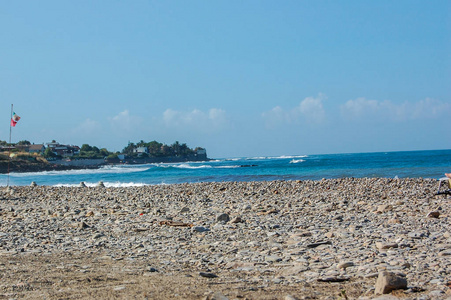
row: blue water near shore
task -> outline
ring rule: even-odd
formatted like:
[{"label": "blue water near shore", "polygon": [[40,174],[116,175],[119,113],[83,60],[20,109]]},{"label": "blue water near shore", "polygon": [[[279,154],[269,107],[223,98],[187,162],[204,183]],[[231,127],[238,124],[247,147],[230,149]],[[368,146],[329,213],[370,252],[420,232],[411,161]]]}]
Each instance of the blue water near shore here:
[{"label": "blue water near shore", "polygon": [[[89,186],[95,186],[99,181],[103,181],[106,186],[132,186],[203,182],[288,180],[316,180],[334,178],[352,177],[356,178],[371,177],[398,178],[432,178],[437,179],[443,177],[445,172],[451,172],[451,150],[388,152],[315,155],[297,155],[287,156],[217,159],[207,162],[194,162],[136,165],[128,165],[108,166],[93,170],[52,171],[29,173],[10,173],[10,185],[17,186],[29,185],[33,180],[39,185],[62,186],[75,186],[83,181]],[[7,186],[7,175],[3,173],[0,177],[0,185]]]}]

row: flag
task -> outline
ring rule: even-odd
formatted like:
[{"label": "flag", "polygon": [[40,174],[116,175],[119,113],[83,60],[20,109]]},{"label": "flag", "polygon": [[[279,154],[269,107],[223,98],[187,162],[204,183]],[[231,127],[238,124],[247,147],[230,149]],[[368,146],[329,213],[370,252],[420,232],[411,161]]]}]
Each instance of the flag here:
[{"label": "flag", "polygon": [[14,127],[15,127],[18,121],[20,120],[20,116],[19,116],[14,112],[13,111],[13,115],[11,119],[11,126]]}]

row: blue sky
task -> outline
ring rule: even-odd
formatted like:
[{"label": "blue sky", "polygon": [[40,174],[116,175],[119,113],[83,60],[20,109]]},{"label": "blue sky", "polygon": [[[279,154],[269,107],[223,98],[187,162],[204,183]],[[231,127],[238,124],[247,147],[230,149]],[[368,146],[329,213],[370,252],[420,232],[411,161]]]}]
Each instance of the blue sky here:
[{"label": "blue sky", "polygon": [[85,143],[118,151],[131,142],[156,140],[168,144],[178,141],[192,147],[201,146],[207,148],[209,157],[223,157],[442,149],[451,149],[451,1],[446,1],[158,1],[4,1],[0,2],[0,103],[5,126],[0,126],[0,140],[9,140],[10,104],[22,118],[13,130],[12,141],[28,140],[35,143],[49,142],[54,139],[61,143],[81,145]]}]

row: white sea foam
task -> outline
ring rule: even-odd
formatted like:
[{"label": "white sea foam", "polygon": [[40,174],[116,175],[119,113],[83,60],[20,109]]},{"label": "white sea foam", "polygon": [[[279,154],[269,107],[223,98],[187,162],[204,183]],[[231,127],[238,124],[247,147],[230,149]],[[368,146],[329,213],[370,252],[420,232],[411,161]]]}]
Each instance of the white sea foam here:
[{"label": "white sea foam", "polygon": [[170,168],[189,169],[198,169],[213,168],[213,166],[207,165],[194,165],[194,166],[187,163],[175,164],[170,164],[164,163],[166,164],[156,164],[157,167],[164,168]]},{"label": "white sea foam", "polygon": [[294,155],[290,156],[281,156],[277,158],[286,159],[291,159],[302,158],[306,158],[309,156],[307,155]]},{"label": "white sea foam", "polygon": [[309,156],[307,155],[283,155],[281,156],[273,156],[261,157],[257,157],[245,158],[248,160],[263,160],[280,159],[290,159],[301,158],[305,158]]},{"label": "white sea foam", "polygon": [[210,165],[203,165],[193,166],[189,164],[182,164],[175,166],[175,167],[183,169],[199,169],[210,168],[214,168]]},{"label": "white sea foam", "polygon": [[290,162],[290,164],[293,164],[305,162],[306,161],[302,159],[298,159],[296,160],[297,159],[292,159]]},{"label": "white sea foam", "polygon": [[52,171],[33,172],[21,173],[10,173],[11,176],[16,177],[23,177],[46,176],[51,176],[74,175],[79,175],[102,174],[123,174],[128,173],[141,172],[149,170],[152,167],[140,165],[139,167],[123,166],[108,166],[102,167],[98,169],[82,169],[74,170]]},{"label": "white sea foam", "polygon": [[[103,182],[105,187],[139,187],[149,185],[144,183],[129,182]],[[79,183],[75,184],[65,184],[59,183],[61,184],[56,184],[53,186],[58,187],[79,187],[80,185]],[[94,182],[84,182],[87,187],[96,187],[98,186],[98,182],[92,183]]]},{"label": "white sea foam", "polygon": [[224,169],[230,169],[239,168],[242,166],[236,165],[230,165],[226,166],[218,166],[213,168]]}]

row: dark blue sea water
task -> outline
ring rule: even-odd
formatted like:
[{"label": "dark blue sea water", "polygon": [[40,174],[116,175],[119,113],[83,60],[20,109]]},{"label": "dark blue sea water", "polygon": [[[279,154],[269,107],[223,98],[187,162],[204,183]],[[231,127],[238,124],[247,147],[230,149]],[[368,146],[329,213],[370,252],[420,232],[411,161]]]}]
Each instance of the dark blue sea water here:
[{"label": "dark blue sea water", "polygon": [[[433,178],[437,179],[443,177],[445,172],[451,172],[451,150],[388,152],[315,155],[300,155],[272,157],[235,158],[217,159],[207,162],[198,162],[110,166],[95,170],[56,171],[31,173],[10,173],[10,185],[28,185],[34,180],[38,185],[67,186],[77,185],[83,181],[89,186],[95,186],[99,181],[103,181],[106,186],[134,186],[154,184],[166,184],[203,182],[242,181],[291,180],[314,180],[349,177],[360,178],[365,177],[408,178]],[[0,177],[0,185],[6,186],[7,182],[7,175],[3,173]]]}]

